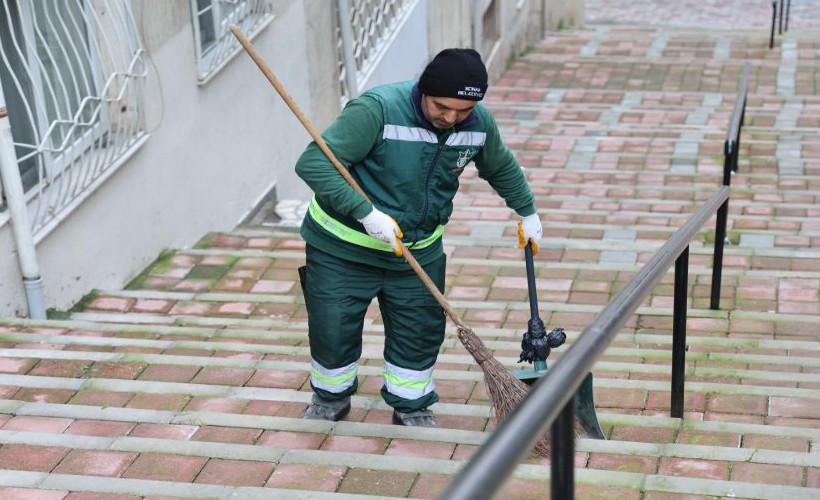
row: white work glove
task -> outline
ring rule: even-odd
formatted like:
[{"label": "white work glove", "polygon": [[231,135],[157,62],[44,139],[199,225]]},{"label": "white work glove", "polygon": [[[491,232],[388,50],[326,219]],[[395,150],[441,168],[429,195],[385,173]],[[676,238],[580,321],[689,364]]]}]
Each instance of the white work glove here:
[{"label": "white work glove", "polygon": [[528,216],[522,217],[518,224],[519,248],[525,249],[527,242],[531,241],[532,245],[533,255],[537,254],[538,250],[538,244],[542,236],[542,224],[537,213]]},{"label": "white work glove", "polygon": [[393,249],[394,254],[398,256],[402,255],[401,247],[399,246],[398,239],[403,237],[403,233],[394,219],[373,206],[373,210],[366,216],[358,221],[363,224],[365,229],[370,236],[390,244]]}]

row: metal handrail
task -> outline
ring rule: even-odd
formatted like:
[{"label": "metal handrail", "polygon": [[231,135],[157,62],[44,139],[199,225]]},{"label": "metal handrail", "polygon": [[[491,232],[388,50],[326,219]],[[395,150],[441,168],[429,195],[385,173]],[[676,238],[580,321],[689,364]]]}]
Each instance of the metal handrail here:
[{"label": "metal handrail", "polygon": [[782,35],[788,28],[791,0],[779,0],[780,6],[778,10],[778,0],[772,0],[772,20],[769,46],[771,50],[774,46],[775,33],[776,27],[779,35]]},{"label": "metal handrail", "polygon": [[521,459],[527,455],[540,436],[572,401],[581,383],[626,322],[681,255],[686,252],[691,241],[705,224],[729,198],[730,187],[722,186],[658,251],[655,255],[579,336],[572,345],[534,386],[521,403],[498,428],[449,486],[441,498],[449,500],[471,500],[489,498],[499,489]]},{"label": "metal handrail", "polygon": [[[750,74],[750,65],[748,60],[744,65],[740,82],[738,88],[735,104],[730,120],[729,128],[724,145],[724,159],[723,186],[730,186],[732,172],[737,172],[740,145],[741,129],[744,123]],[[728,214],[728,201],[718,210],[715,237],[715,243],[710,301],[710,309],[717,311],[720,307],[720,292],[722,276],[723,253],[726,236],[726,230]]]}]

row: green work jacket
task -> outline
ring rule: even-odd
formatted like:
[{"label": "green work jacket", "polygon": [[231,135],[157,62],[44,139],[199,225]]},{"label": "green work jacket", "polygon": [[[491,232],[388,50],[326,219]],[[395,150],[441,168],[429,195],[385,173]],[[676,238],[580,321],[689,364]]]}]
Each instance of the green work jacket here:
[{"label": "green work jacket", "polygon": [[[488,181],[509,207],[523,217],[536,212],[532,195],[520,166],[501,138],[496,123],[488,110],[479,102],[465,120],[446,130],[438,130],[426,120],[421,109],[421,96],[415,81],[410,81],[377,87],[350,101],[337,119],[323,134],[323,138],[342,164],[346,166],[376,207],[395,219],[404,234],[403,241],[422,265],[433,261],[442,254],[441,234],[453,211],[453,200],[459,186],[459,175],[473,162],[480,177]],[[316,193],[300,230],[306,242],[337,257],[390,269],[410,269],[403,257],[395,257],[387,244],[368,236],[358,220],[371,212],[371,203],[351,188],[313,141],[297,162],[296,172]]]}]

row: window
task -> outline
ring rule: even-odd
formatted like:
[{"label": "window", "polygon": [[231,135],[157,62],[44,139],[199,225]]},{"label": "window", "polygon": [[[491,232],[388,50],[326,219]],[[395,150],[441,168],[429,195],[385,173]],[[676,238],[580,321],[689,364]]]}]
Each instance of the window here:
[{"label": "window", "polygon": [[236,24],[247,37],[252,38],[268,25],[273,18],[271,5],[273,0],[191,0],[196,44],[199,82],[205,83],[242,49],[228,28],[232,24]]},{"label": "window", "polygon": [[138,81],[144,77],[142,54],[129,4],[121,0],[63,0],[58,2],[34,0],[0,0],[0,84],[8,110],[15,150],[24,187],[32,204],[32,221],[35,233],[89,189],[104,172],[108,171],[143,132],[141,126],[142,93]]}]

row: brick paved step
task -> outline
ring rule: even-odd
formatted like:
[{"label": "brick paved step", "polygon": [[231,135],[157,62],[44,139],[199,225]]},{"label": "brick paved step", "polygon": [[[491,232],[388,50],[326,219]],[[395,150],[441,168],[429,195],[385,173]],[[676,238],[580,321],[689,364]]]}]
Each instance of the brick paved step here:
[{"label": "brick paved step", "polygon": [[[208,383],[250,387],[283,387],[305,390],[309,369],[309,350],[307,346],[284,346],[265,344],[230,343],[223,337],[217,342],[176,341],[172,342],[140,339],[89,341],[83,336],[68,336],[44,350],[35,345],[31,334],[20,333],[1,335],[9,347],[0,349],[0,357],[6,365],[4,371],[17,375],[71,377],[90,377],[112,375],[144,381]],[[687,358],[688,383],[704,383],[700,390],[709,393],[724,394],[713,383],[742,384],[744,388],[727,389],[727,394],[805,398],[820,398],[820,369],[815,350],[805,349],[791,355],[752,354],[746,350],[740,353],[724,353],[693,351]],[[618,380],[669,382],[671,355],[668,349],[652,349],[650,345],[639,349],[614,348],[595,366],[599,386],[620,389]],[[451,338],[439,356],[437,379],[444,387],[441,394],[443,401],[454,402],[486,401],[486,394],[474,386],[482,380],[471,356]],[[362,391],[377,397],[381,384],[381,338],[369,336],[365,345],[366,351],[362,358],[364,382]],[[515,364],[521,351],[518,342],[490,341],[487,348],[495,350],[495,357],[512,370],[523,367]],[[657,386],[634,385],[621,388],[656,390]],[[553,361],[560,358],[562,350],[552,355]],[[690,407],[689,411],[706,411],[697,407]],[[757,387],[767,388],[762,393]]]},{"label": "brick paved step", "polygon": [[[271,275],[261,277],[259,267],[269,268],[272,259],[289,259],[276,272],[281,277],[282,273],[294,278],[297,267],[303,264],[303,258],[289,252],[241,249],[245,239],[229,235],[212,234],[199,244],[208,248],[185,251],[180,258],[201,256],[206,262],[217,264],[202,267],[203,276],[198,276],[199,271],[191,275],[190,288],[180,284],[178,289],[185,291],[202,291],[201,286],[212,286],[206,283],[214,272],[224,275],[226,261],[236,265],[236,258],[266,260],[240,262],[239,267],[250,266],[257,269],[245,271],[256,276],[246,282],[237,283],[238,288],[250,284],[261,278],[270,280]],[[545,263],[572,262],[587,262],[631,264],[648,262],[661,246],[663,242],[572,238],[551,238],[542,242]],[[728,267],[742,267],[782,271],[820,271],[817,251],[809,248],[796,250],[787,246],[780,248],[767,248],[769,237],[758,242],[754,235],[746,235],[747,247],[727,246],[724,251],[724,264]],[[448,252],[452,257],[488,258],[492,259],[501,258],[521,262],[521,252],[517,247],[517,237],[505,235],[509,228],[501,224],[492,234],[473,234],[469,237],[448,233],[445,243],[449,248]],[[172,273],[182,273],[185,266],[177,266],[176,270],[166,272],[167,261],[155,268],[147,270],[139,282],[148,282],[148,288],[170,288],[174,280],[178,281],[189,274],[193,265],[189,263],[185,276],[176,276]],[[690,249],[690,268],[710,266],[714,248],[711,242],[704,245],[694,240]],[[578,210],[578,217],[567,221],[596,224],[605,223],[607,212]],[[265,238],[247,238],[248,245],[260,248],[272,242]],[[471,220],[498,220],[493,218],[454,214],[454,224],[462,217]],[[639,218],[637,224],[658,222],[651,217]],[[241,275],[228,275],[224,279],[241,278]],[[266,283],[260,286],[281,286],[277,283]],[[612,216],[617,218],[625,215],[614,212]],[[497,246],[507,240],[506,248]]]},{"label": "brick paved step", "polygon": [[[268,462],[357,466],[396,468],[395,460],[402,457],[407,461],[399,470],[425,472],[422,458],[432,460],[450,474],[457,466],[446,459],[467,458],[486,435],[481,431],[410,430],[373,421],[363,424],[355,422],[306,422],[298,419],[206,411],[148,411],[131,408],[106,408],[97,406],[32,403],[5,400],[0,402],[3,413],[15,415],[3,426],[14,430],[0,430],[0,440],[4,445],[67,449],[74,449],[54,468],[55,472],[79,472],[94,451],[113,460],[125,454],[132,455],[119,462],[126,475],[139,476],[139,471],[128,470],[138,454],[147,459],[150,454],[156,463],[162,460],[157,454],[252,462],[263,460]],[[655,420],[656,430],[671,430],[677,434],[676,444],[633,443],[615,440],[607,441],[579,440],[576,463],[602,473],[623,464],[623,456],[643,457],[641,472],[663,471],[673,461],[699,459],[725,462],[727,479],[729,462],[735,465],[733,473],[739,475],[744,463],[784,466],[793,483],[800,484],[804,473],[811,475],[817,464],[816,454],[807,453],[810,440],[818,440],[817,431],[741,424],[735,430],[719,422],[682,421],[675,419],[631,417],[632,420]],[[762,426],[769,435],[782,434],[781,446],[805,449],[801,452],[760,449],[762,436],[755,436]],[[719,431],[712,435],[715,446],[704,446],[703,428]],[[544,465],[530,460],[528,465],[518,469],[519,477],[522,470]],[[425,442],[429,452],[421,456],[418,446]],[[290,450],[276,446],[284,440],[289,443]],[[593,470],[587,470],[590,475],[606,480]],[[260,407],[250,410],[255,413],[264,410]],[[734,444],[722,447],[718,442]],[[76,455],[85,455],[85,463]]]}]

